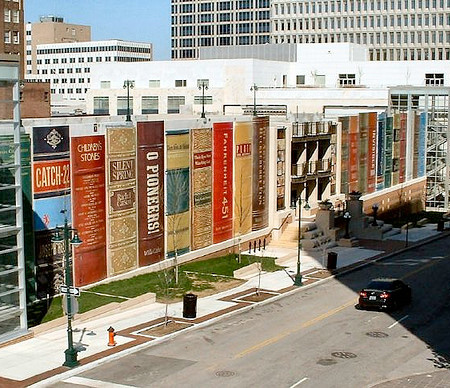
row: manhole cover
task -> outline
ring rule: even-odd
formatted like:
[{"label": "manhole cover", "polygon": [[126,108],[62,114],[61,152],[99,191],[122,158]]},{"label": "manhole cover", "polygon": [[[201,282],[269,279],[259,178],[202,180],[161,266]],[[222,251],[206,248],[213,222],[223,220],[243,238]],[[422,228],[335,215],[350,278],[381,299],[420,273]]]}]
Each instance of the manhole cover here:
[{"label": "manhole cover", "polygon": [[332,359],[319,359],[321,360],[317,361],[317,364],[321,365],[326,366],[332,365],[337,363],[337,361]]},{"label": "manhole cover", "polygon": [[377,338],[385,338],[389,336],[388,334],[383,332],[374,331],[372,332],[367,332],[366,335],[370,337]]},{"label": "manhole cover", "polygon": [[237,373],[230,371],[217,371],[215,374],[216,376],[221,377],[231,377],[235,375]]},{"label": "manhole cover", "polygon": [[332,356],[337,358],[346,359],[356,358],[357,357],[356,354],[350,352],[346,352],[338,351],[339,352],[335,352],[331,353]]}]

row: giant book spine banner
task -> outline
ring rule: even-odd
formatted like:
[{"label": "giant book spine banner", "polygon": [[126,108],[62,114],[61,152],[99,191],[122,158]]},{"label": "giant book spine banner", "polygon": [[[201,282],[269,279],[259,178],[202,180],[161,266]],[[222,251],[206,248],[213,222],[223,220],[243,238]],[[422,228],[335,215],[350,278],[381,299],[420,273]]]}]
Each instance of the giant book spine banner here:
[{"label": "giant book spine banner", "polygon": [[427,112],[420,113],[419,126],[419,131],[418,154],[418,176],[421,177],[425,176],[426,170],[426,134],[427,116]]},{"label": "giant book spine banner", "polygon": [[108,275],[113,275],[125,272],[137,268],[137,240],[136,181],[136,131],[134,127],[106,127],[107,143],[106,163],[107,169],[107,210],[108,214],[107,225],[107,239]]},{"label": "giant book spine banner", "polygon": [[200,128],[191,130],[192,157],[191,164],[192,190],[192,194],[191,198],[192,204],[192,249],[194,250],[212,245],[212,128]]},{"label": "giant book spine banner", "polygon": [[52,244],[51,239],[54,234],[56,226],[63,226],[66,215],[69,224],[71,224],[70,175],[69,126],[54,126],[52,127],[33,127],[32,133],[33,143],[33,163],[32,167],[33,181],[33,202],[34,216],[37,293],[39,299],[58,294],[60,285],[64,283],[63,274],[63,249],[62,244]]},{"label": "giant book spine banner", "polygon": [[416,178],[419,176],[418,173],[419,146],[420,124],[420,116],[417,111],[412,111],[412,116],[411,120],[413,127],[413,142],[412,146],[413,158],[412,164],[413,162],[412,171],[412,178]]},{"label": "giant book spine banner", "polygon": [[386,139],[385,137],[386,135],[386,113],[382,113],[378,116],[377,141],[377,167],[376,172],[377,170],[376,177],[376,190],[382,190],[384,187],[385,159],[386,144],[385,146]]},{"label": "giant book spine banner", "polygon": [[393,148],[392,153],[393,157],[392,178],[392,185],[394,186],[398,184],[399,182],[400,154],[400,114],[396,113],[393,117]]},{"label": "giant book spine banner", "polygon": [[368,113],[368,141],[367,164],[367,192],[372,194],[375,190],[376,182],[376,169],[377,141],[377,113],[373,112]]},{"label": "giant book spine banner", "polygon": [[281,210],[285,209],[285,203],[286,181],[286,128],[278,128],[277,131],[277,210]]},{"label": "giant book spine banner", "polygon": [[341,122],[341,158],[340,162],[341,170],[341,189],[342,193],[348,194],[349,192],[349,148],[350,150],[349,143],[349,138],[350,122],[349,117],[340,117],[338,122]]},{"label": "giant book spine banner", "polygon": [[235,236],[241,236],[251,231],[252,227],[252,172],[252,139],[253,128],[251,122],[235,122],[235,171],[234,212],[234,230]]},{"label": "giant book spine banner", "polygon": [[190,181],[189,177],[190,153],[189,130],[166,131],[167,155],[167,253],[169,257],[177,256],[190,251]]},{"label": "giant book spine banner", "polygon": [[400,113],[400,123],[399,144],[400,148],[399,167],[399,183],[404,183],[406,176],[406,156],[407,140],[406,142],[407,136],[407,113]]},{"label": "giant book spine banner", "polygon": [[386,117],[385,147],[385,188],[392,187],[392,181],[393,159],[393,117]]},{"label": "giant book spine banner", "polygon": [[75,285],[82,286],[96,282],[107,277],[106,244],[106,219],[105,154],[106,145],[104,135],[90,136],[72,137],[71,142],[72,182],[73,222],[76,227],[83,242],[74,252],[74,273]]},{"label": "giant book spine banner", "polygon": [[138,260],[139,266],[144,266],[158,262],[164,259],[164,148],[164,122],[160,121],[153,122],[137,122],[137,134],[138,146],[137,155],[138,177],[138,235],[139,239],[138,248]]},{"label": "giant book spine banner", "polygon": [[[31,171],[31,142],[29,134],[22,134],[20,138],[21,164],[22,203],[23,215],[23,226],[24,244],[26,291],[27,301],[33,301],[36,297],[35,269],[34,252],[34,234],[33,225]],[[0,193],[0,203],[4,205],[15,205],[15,188],[7,188],[15,185],[15,175],[11,168],[0,168],[0,181],[4,186]],[[10,135],[0,135],[0,166],[13,166],[15,163],[15,155],[16,145],[14,142],[14,137]],[[14,212],[3,212],[0,224],[6,223],[11,226],[16,224],[16,216]],[[5,239],[3,242],[2,250],[8,250],[11,246]],[[0,263],[7,267],[11,264],[6,263]]]},{"label": "giant book spine banner", "polygon": [[213,123],[213,242],[214,244],[231,239],[233,235],[233,123],[229,122]]},{"label": "giant book spine banner", "polygon": [[269,117],[259,117],[253,119],[253,183],[252,219],[252,230],[258,230],[268,226],[268,193],[267,189],[268,183],[268,156],[267,152],[268,148],[269,128]]},{"label": "giant book spine banner", "polygon": [[359,113],[359,156],[358,160],[359,164],[358,183],[358,190],[362,193],[367,193],[368,160],[368,139],[369,113]]},{"label": "giant book spine banner", "polygon": [[359,147],[358,116],[350,116],[349,141],[349,191],[359,191],[358,180],[358,172],[359,166],[358,161]]}]

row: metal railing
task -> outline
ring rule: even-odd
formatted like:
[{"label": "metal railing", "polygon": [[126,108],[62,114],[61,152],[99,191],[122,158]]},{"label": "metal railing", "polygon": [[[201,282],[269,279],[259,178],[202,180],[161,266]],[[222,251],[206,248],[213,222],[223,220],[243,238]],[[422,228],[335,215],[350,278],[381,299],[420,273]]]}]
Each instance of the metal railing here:
[{"label": "metal railing", "polygon": [[302,123],[294,122],[292,126],[293,130],[293,137],[302,137],[323,135],[327,135],[331,134],[336,133],[336,125],[332,122],[306,122]]},{"label": "metal railing", "polygon": [[329,158],[311,161],[304,162],[300,164],[296,164],[292,165],[291,174],[292,178],[293,177],[312,175],[316,175],[322,173],[330,173],[332,168],[332,160]]}]

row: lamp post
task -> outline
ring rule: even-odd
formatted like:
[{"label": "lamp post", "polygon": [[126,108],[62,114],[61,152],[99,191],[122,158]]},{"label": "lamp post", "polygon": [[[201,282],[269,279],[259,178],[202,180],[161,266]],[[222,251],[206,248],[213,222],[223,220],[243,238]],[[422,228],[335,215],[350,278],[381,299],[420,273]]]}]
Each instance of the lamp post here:
[{"label": "lamp post", "polygon": [[[301,265],[301,236],[302,238],[301,231],[301,226],[302,200],[300,195],[293,204],[293,208],[295,208],[295,203],[297,203],[298,201],[299,213],[298,238],[298,242],[297,263],[297,271],[296,275],[294,279],[294,285],[298,286],[302,286]],[[305,210],[309,210],[310,208],[308,201],[306,200],[304,207]]]},{"label": "lamp post", "polygon": [[256,101],[256,93],[258,89],[258,86],[254,83],[250,90],[253,91],[253,116],[257,116]]},{"label": "lamp post", "polygon": [[206,118],[205,113],[205,90],[208,90],[208,86],[207,82],[203,81],[202,80],[199,84],[198,89],[201,90],[202,90],[202,109],[201,118]]},{"label": "lamp post", "polygon": [[344,238],[348,239],[349,237],[350,239],[349,232],[349,222],[350,224],[351,214],[347,211],[346,211],[343,216],[345,221],[345,233]]},{"label": "lamp post", "polygon": [[[72,316],[72,296],[70,291],[73,287],[72,278],[72,268],[70,246],[71,245],[75,247],[79,246],[82,242],[79,237],[77,230],[69,227],[66,212],[68,211],[63,209],[60,213],[64,213],[65,217],[64,222],[64,228],[56,227],[56,234],[52,237],[52,242],[64,242],[64,252],[65,274],[65,280],[66,286],[69,292],[67,295],[67,310],[68,324],[67,329],[68,343],[68,347],[65,351],[65,361],[63,365],[71,368],[79,365],[77,358],[77,351],[73,345]],[[60,231],[64,232],[62,237]]]},{"label": "lamp post", "polygon": [[373,219],[372,226],[378,226],[377,221],[377,213],[379,208],[378,204],[374,204],[372,205],[373,215]]},{"label": "lamp post", "polygon": [[125,80],[123,86],[124,90],[126,87],[127,91],[127,109],[126,122],[131,122],[130,107],[130,88],[133,89],[134,87],[134,81],[129,80]]}]

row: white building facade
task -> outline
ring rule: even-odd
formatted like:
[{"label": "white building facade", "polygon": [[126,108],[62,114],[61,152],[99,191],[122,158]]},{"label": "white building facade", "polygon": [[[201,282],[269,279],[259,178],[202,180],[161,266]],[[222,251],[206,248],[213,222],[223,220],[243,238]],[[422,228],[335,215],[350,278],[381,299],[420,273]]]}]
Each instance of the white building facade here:
[{"label": "white building facade", "polygon": [[86,92],[91,88],[91,69],[94,64],[101,63],[133,63],[146,61],[152,61],[152,44],[118,40],[108,40],[104,41],[97,41],[70,43],[48,44],[37,45],[37,74],[30,77],[44,81],[50,82],[52,99],[59,100],[63,99],[68,100],[84,100]]}]

